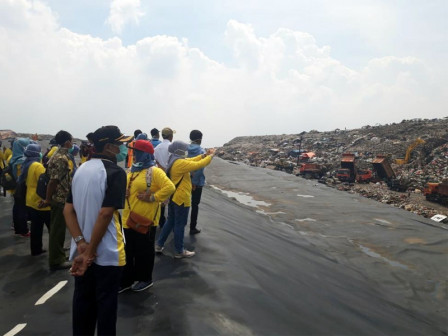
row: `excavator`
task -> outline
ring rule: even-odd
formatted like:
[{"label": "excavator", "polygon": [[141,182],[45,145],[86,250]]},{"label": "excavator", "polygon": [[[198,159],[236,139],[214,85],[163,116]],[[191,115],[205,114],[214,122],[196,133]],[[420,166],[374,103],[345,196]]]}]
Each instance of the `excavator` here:
[{"label": "excavator", "polygon": [[406,154],[404,158],[399,158],[395,160],[395,163],[399,165],[407,164],[409,162],[411,155],[412,152],[418,145],[426,143],[425,142],[423,139],[419,138],[418,138],[411,144],[410,144],[406,151]]}]

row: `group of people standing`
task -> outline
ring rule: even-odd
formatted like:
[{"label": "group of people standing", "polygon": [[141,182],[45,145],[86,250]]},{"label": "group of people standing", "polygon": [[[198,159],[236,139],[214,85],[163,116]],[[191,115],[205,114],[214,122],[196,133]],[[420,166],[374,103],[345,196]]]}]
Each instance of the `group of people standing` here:
[{"label": "group of people standing", "polygon": [[[214,149],[205,150],[201,148],[202,133],[194,129],[190,134],[191,145],[181,141],[172,141],[175,131],[167,127],[160,132],[156,129],[151,130],[151,139],[138,129],[132,137],[124,136],[117,126],[105,126],[88,135],[93,148],[88,157],[79,167],[70,168],[73,143],[73,138],[68,132],[60,131],[55,137],[58,148],[48,162],[47,172],[49,179],[46,198],[41,200],[34,192],[38,177],[46,171],[41,162],[41,148],[37,143],[17,141],[23,149],[21,171],[17,172],[16,179],[26,178],[28,215],[31,222],[31,237],[35,234],[40,237],[40,254],[44,252],[42,248],[42,230],[45,223],[50,233],[50,245],[53,235],[55,241],[65,234],[66,226],[72,237],[70,252],[71,264],[66,261],[62,242],[60,250],[50,246],[50,269],[55,270],[69,267],[71,274],[75,276],[75,287],[73,301],[73,335],[94,335],[96,327],[99,335],[116,333],[118,293],[128,290],[139,292],[153,286],[153,275],[155,253],[162,253],[169,235],[173,232],[174,238],[175,258],[189,258],[196,254],[184,248],[184,233],[191,206],[190,235],[202,232],[197,227],[198,208],[205,179],[203,170],[211,161],[215,153]],[[119,161],[125,161],[127,172],[118,166]],[[156,242],[156,236],[159,223],[161,228]],[[56,252],[62,252],[61,258],[56,258]]]},{"label": "group of people standing", "polygon": [[[26,238],[30,237],[30,251],[32,256],[38,256],[48,251],[43,248],[42,239],[44,224],[49,232],[48,258],[50,271],[54,271],[64,269],[68,269],[71,265],[66,258],[64,247],[66,228],[63,214],[63,210],[70,187],[73,174],[77,167],[74,158],[74,147],[72,135],[65,131],[59,131],[52,140],[53,144],[53,150],[48,151],[44,157],[40,146],[37,141],[26,138],[18,138],[13,141],[11,155],[4,162],[4,170],[18,184],[8,191],[14,196],[13,213],[13,228],[16,235]],[[42,174],[46,174],[49,178],[45,199],[37,194],[38,181]],[[27,226],[30,221],[30,228]]]}]

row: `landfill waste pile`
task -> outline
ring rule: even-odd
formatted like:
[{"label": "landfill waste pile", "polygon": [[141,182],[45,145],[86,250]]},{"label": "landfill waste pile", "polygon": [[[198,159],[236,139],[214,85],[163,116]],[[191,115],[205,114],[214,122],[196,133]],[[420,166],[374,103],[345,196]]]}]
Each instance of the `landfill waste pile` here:
[{"label": "landfill waste pile", "polygon": [[[319,178],[319,182],[340,190],[358,194],[430,218],[437,214],[448,216],[448,207],[445,194],[440,203],[426,201],[425,188],[428,183],[446,183],[448,179],[448,117],[440,119],[414,119],[385,125],[365,126],[359,129],[345,130],[337,129],[325,132],[320,132],[315,130],[288,135],[244,136],[238,137],[225,144],[216,153],[225,160],[242,162],[249,165],[270,169],[281,170],[291,174],[308,178]],[[348,153],[353,154],[354,162],[347,166],[342,157]],[[312,164],[314,171],[319,167],[319,173],[307,174],[303,172]],[[385,170],[375,168],[379,155],[382,159]],[[342,179],[343,173],[352,174],[353,179]]]},{"label": "landfill waste pile", "polygon": [[13,138],[17,137],[17,135],[14,131],[10,130],[0,130],[0,140],[12,139]]}]

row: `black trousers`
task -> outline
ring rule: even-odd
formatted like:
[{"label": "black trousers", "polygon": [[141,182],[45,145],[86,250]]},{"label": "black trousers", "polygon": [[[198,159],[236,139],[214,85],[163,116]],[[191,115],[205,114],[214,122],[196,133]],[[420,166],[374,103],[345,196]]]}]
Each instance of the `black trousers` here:
[{"label": "black trousers", "polygon": [[46,226],[49,233],[50,231],[51,210],[45,211],[39,211],[31,207],[27,207],[28,213],[28,217],[31,222],[31,234],[30,241],[31,255],[38,255],[42,253],[43,249],[42,239],[43,233],[43,229],[44,223]]},{"label": "black trousers", "polygon": [[125,246],[126,258],[126,264],[124,267],[121,283],[121,287],[127,287],[133,284],[134,281],[152,281],[152,275],[154,266],[155,252],[154,248],[155,244],[156,227],[152,226],[147,234],[142,234],[131,229],[124,229],[124,231],[126,242]]},{"label": "black trousers", "polygon": [[195,229],[197,225],[197,220],[198,216],[199,206],[202,194],[202,191],[203,187],[201,186],[196,186],[195,190],[192,190],[192,202],[191,209],[190,226],[190,230]]},{"label": "black trousers", "polygon": [[27,234],[29,230],[28,231],[27,220],[28,220],[27,215],[27,208],[25,203],[24,200],[20,200],[19,198],[14,197],[13,212],[13,222],[15,233],[16,234]]},{"label": "black trousers", "polygon": [[75,277],[75,287],[73,299],[72,327],[73,331],[73,335],[94,335],[96,326],[98,335],[116,335],[117,308],[120,280],[123,267],[117,266],[100,266],[93,263],[81,277]]}]

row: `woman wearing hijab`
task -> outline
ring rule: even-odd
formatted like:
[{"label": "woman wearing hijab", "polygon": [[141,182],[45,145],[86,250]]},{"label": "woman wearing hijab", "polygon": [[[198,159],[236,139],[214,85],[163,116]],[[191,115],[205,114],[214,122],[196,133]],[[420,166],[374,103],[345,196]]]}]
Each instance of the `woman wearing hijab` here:
[{"label": "woman wearing hijab", "polygon": [[69,168],[71,172],[71,176],[73,177],[78,167],[75,161],[75,157],[78,155],[80,148],[78,145],[74,144],[73,144],[72,148],[70,148],[68,152],[70,160],[69,161]]},{"label": "woman wearing hijab", "polygon": [[[154,266],[155,249],[155,236],[160,216],[160,203],[168,199],[175,189],[174,185],[166,175],[164,171],[154,166],[155,162],[153,157],[154,149],[151,143],[146,140],[136,140],[132,146],[134,162],[127,177],[127,187],[125,207],[123,211],[123,225],[126,243],[125,247],[126,257],[126,265],[124,269],[119,293],[129,289],[138,292],[153,286],[152,274]],[[136,213],[152,220],[155,223],[150,228],[149,233],[143,234],[128,227],[126,223],[129,217],[131,210]]]},{"label": "woman wearing hijab", "polygon": [[[14,197],[13,214],[13,221],[15,233],[24,237],[29,237],[30,235],[27,224],[27,214],[25,201],[17,197]],[[13,144],[12,156],[8,164],[11,165],[13,176],[17,181],[20,176],[22,169],[22,165],[25,160],[24,153],[26,148],[32,141],[28,138],[18,138]]]},{"label": "woman wearing hijab", "polygon": [[190,176],[190,172],[206,167],[211,161],[215,153],[215,149],[209,149],[206,153],[190,158],[186,158],[189,145],[181,141],[175,141],[169,145],[168,150],[170,154],[168,160],[166,172],[176,187],[175,191],[168,206],[168,217],[161,232],[155,248],[157,253],[161,253],[165,242],[171,231],[174,231],[175,258],[183,258],[195,256],[195,252],[184,249],[184,229],[187,223],[189,210],[191,205],[191,197],[192,185]]},{"label": "woman wearing hijab", "polygon": [[148,135],[146,133],[140,133],[136,138],[136,140],[148,140],[149,142]]},{"label": "woman wearing hijab", "polygon": [[44,223],[46,226],[49,233],[50,229],[50,207],[39,208],[39,204],[43,200],[37,195],[36,191],[37,185],[40,175],[44,173],[45,169],[41,161],[42,155],[41,150],[41,146],[37,144],[29,144],[26,148],[24,154],[25,159],[22,165],[22,172],[19,178],[19,182],[25,180],[27,188],[26,195],[26,202],[28,218],[31,222],[31,234],[30,241],[31,255],[36,256],[46,252],[43,248],[42,239]]}]

